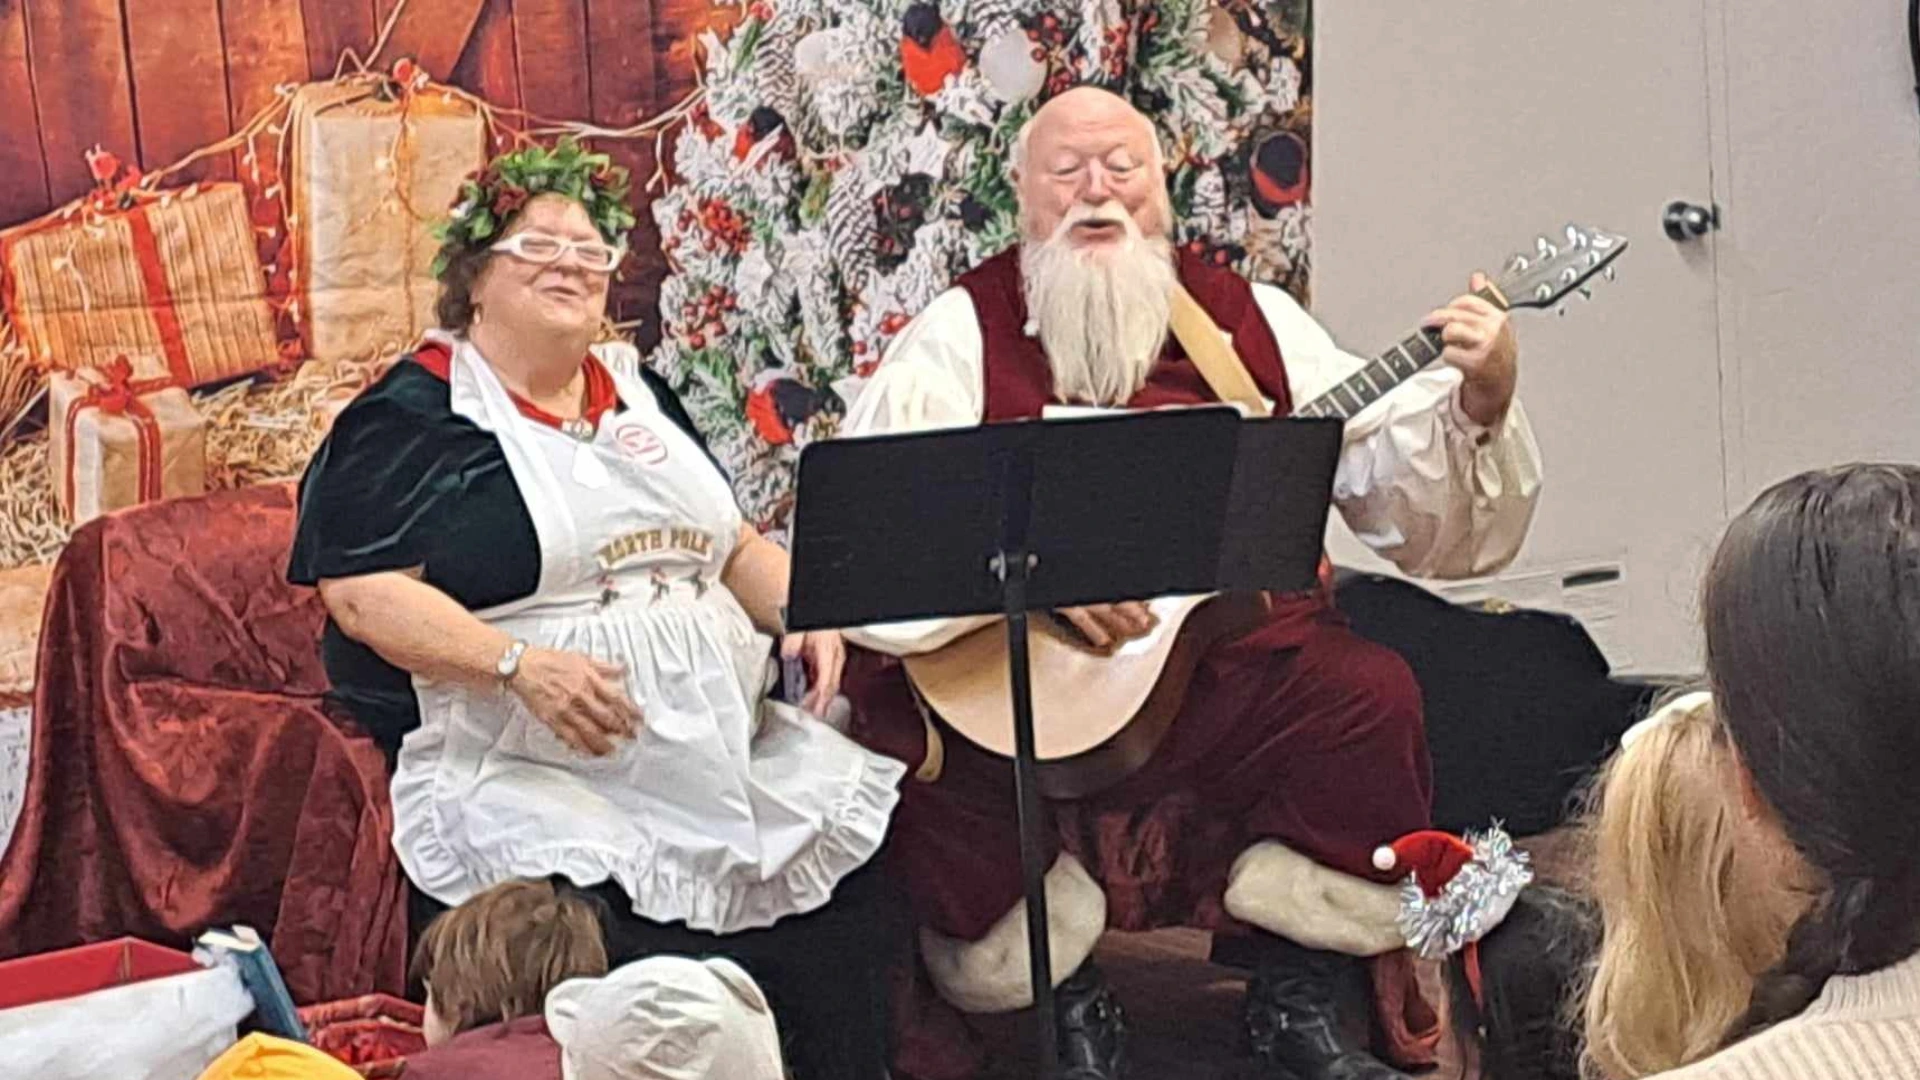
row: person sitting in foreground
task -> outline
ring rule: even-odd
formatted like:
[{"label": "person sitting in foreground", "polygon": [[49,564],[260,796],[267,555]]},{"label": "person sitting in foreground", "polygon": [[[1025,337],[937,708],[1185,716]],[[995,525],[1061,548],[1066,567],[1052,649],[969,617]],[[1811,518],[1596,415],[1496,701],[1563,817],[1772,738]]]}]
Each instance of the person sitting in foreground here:
[{"label": "person sitting in foreground", "polygon": [[433,920],[415,949],[412,974],[427,990],[424,1032],[430,1050],[408,1059],[407,1076],[413,1080],[559,1080],[559,1049],[549,1035],[543,1012],[548,993],[567,979],[598,977],[608,970],[600,920],[592,902],[572,890],[543,881],[509,881],[491,888]]},{"label": "person sitting in foreground", "polygon": [[1739,805],[1737,768],[1728,736],[1715,715],[1709,693],[1698,692],[1675,698],[1630,730],[1594,788],[1592,803],[1592,885],[1602,913],[1603,939],[1584,1004],[1586,1057],[1594,1073],[1620,1080],[1632,1080],[1703,1059],[1718,1047],[1730,1024],[1746,1009],[1758,977],[1780,959],[1788,929],[1807,904],[1791,850],[1756,827]]},{"label": "person sitting in foreground", "polygon": [[547,1023],[562,1046],[564,1080],[784,1080],[780,1042],[773,1014],[759,987],[743,969],[724,959],[699,960],[663,955],[629,964],[603,978],[570,980],[554,990],[546,1002]]},{"label": "person sitting in foreground", "polygon": [[792,1025],[800,1080],[879,1080],[886,1066],[884,891],[872,862],[886,835],[903,766],[857,745],[817,718],[836,695],[845,650],[836,633],[784,635],[781,650],[804,661],[810,687],[805,710],[768,699],[772,638],[781,636],[789,557],[743,520],[728,483],[663,380],[612,373],[592,351],[632,217],[625,172],[567,142],[509,153],[465,186],[440,257],[439,331],[344,411],[305,473],[289,579],[317,586],[330,616],[322,646],[336,695],[397,757],[392,787],[396,853],[411,883],[435,905],[458,904],[507,879],[560,876],[605,901],[608,957],[614,964],[662,952],[727,955],[757,974]]},{"label": "person sitting in foreground", "polygon": [[1920,466],[1855,465],[1800,474],[1769,489],[1732,523],[1710,566],[1703,595],[1707,671],[1716,706],[1731,741],[1735,790],[1756,826],[1787,841],[1810,868],[1813,899],[1782,940],[1781,959],[1757,979],[1744,1012],[1731,1024],[1719,1053],[1667,1075],[1678,1080],[1785,1078],[1800,1080],[1920,1080],[1920,818]]}]

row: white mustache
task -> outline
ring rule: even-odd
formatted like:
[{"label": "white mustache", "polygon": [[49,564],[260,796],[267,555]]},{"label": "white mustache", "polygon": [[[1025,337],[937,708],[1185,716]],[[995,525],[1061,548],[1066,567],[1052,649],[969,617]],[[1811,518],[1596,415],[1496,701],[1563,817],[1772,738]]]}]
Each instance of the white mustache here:
[{"label": "white mustache", "polygon": [[1052,239],[1057,240],[1064,239],[1073,227],[1083,224],[1119,224],[1124,228],[1130,240],[1138,241],[1143,238],[1136,222],[1120,203],[1113,199],[1096,205],[1077,203],[1064,215],[1055,230]]}]

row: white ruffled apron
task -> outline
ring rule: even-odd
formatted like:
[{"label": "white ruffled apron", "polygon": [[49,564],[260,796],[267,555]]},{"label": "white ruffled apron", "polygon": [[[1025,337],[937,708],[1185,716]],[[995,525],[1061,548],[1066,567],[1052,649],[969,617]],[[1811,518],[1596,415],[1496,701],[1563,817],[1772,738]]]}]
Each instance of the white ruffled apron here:
[{"label": "white ruffled apron", "polygon": [[539,535],[540,586],[525,600],[478,612],[479,618],[535,646],[578,652],[627,667],[628,689],[645,716],[639,732],[604,758],[573,751],[505,689],[414,680],[422,722],[402,743],[392,786],[396,852],[411,881],[436,900],[454,905],[505,879],[565,874],[581,886],[617,881],[641,917],[723,934],[762,926],[825,905],[838,881],[872,857],[884,837],[904,766],[866,750],[801,710],[768,700],[771,640],[759,634],[719,576],[735,546],[742,520],[730,491],[697,444],[666,417],[644,384],[615,375],[624,411],[607,415],[590,443],[526,418],[470,342],[443,337],[452,348],[451,407],[497,437]]}]

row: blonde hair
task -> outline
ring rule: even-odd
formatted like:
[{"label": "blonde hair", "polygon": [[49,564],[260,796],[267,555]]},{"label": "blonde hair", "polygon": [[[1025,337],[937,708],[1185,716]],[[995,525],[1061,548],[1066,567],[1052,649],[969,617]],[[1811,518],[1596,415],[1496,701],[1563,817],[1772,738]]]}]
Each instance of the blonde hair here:
[{"label": "blonde hair", "polygon": [[1630,733],[1597,782],[1591,818],[1593,888],[1602,916],[1603,938],[1586,998],[1584,1063],[1588,1074],[1626,1080],[1667,1071],[1711,1055],[1746,1009],[1758,976],[1781,958],[1789,928],[1806,902],[1784,860],[1747,820],[1739,804],[1736,757],[1706,694],[1697,692],[1670,702]]},{"label": "blonde hair", "polygon": [[568,979],[602,976],[609,970],[600,917],[588,899],[572,891],[559,892],[547,881],[517,880],[496,885],[434,919],[418,943],[412,961],[412,975],[429,986],[433,1006],[454,1033],[518,1017],[541,1015],[548,992]]}]

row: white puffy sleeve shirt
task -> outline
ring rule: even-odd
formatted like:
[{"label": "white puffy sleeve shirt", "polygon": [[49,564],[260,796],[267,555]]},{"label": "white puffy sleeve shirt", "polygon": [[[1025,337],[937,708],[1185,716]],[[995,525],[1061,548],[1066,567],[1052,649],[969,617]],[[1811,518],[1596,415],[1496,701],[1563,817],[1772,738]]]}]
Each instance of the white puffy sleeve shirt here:
[{"label": "white puffy sleeve shirt", "polygon": [[[1539,450],[1521,404],[1516,399],[1497,428],[1484,428],[1465,415],[1458,400],[1463,375],[1452,367],[1436,364],[1348,420],[1334,486],[1334,504],[1357,537],[1412,577],[1472,578],[1496,572],[1513,560],[1529,528],[1542,478]],[[970,295],[958,287],[945,291],[903,330],[848,411],[841,435],[855,437],[975,426],[984,417],[983,342]],[[1294,403],[1305,403],[1357,372],[1367,361],[1344,351],[1283,289],[1254,283],[1255,297],[1278,342]],[[862,645],[899,656],[930,651],[989,620],[981,617],[896,623],[849,632]]]}]

